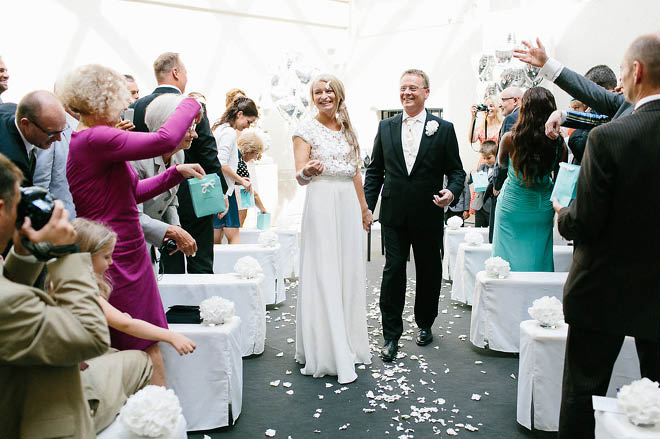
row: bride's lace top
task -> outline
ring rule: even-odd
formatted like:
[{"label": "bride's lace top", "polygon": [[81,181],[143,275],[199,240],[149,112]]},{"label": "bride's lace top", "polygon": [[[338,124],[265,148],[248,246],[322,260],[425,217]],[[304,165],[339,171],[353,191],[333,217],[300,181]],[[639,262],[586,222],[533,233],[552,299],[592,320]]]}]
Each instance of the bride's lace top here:
[{"label": "bride's lace top", "polygon": [[325,166],[322,176],[341,177],[347,177],[351,178],[355,175],[358,164],[358,160],[347,141],[345,136],[343,126],[340,131],[333,131],[326,127],[314,118],[304,121],[297,127],[293,134],[293,137],[299,137],[309,144],[311,149],[310,160],[320,160]]}]

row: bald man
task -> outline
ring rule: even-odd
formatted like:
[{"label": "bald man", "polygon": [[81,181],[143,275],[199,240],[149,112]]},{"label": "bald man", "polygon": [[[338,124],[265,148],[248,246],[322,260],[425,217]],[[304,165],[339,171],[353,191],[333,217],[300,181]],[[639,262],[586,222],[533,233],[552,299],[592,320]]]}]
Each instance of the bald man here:
[{"label": "bald man", "polygon": [[[508,87],[501,92],[500,97],[501,103],[500,108],[505,117],[502,123],[498,139],[501,139],[503,135],[511,130],[518,119],[520,105],[523,92],[519,87]],[[489,220],[489,241],[491,244],[493,240],[494,222],[494,214],[497,200],[497,196],[506,178],[506,171],[500,172],[500,170],[496,165],[492,182],[488,184],[484,198],[484,202],[490,198],[492,201],[491,214]]]},{"label": "bald man", "polygon": [[634,336],[642,375],[654,381],[660,381],[660,283],[657,270],[660,265],[660,235],[652,232],[660,215],[660,204],[648,200],[660,191],[660,181],[656,178],[660,145],[660,32],[638,37],[626,51],[621,67],[621,76],[626,100],[634,111],[592,130],[589,135],[577,185],[577,194],[569,208],[563,208],[554,202],[560,232],[565,238],[576,242],[573,262],[564,289],[564,319],[569,325],[565,359],[558,439],[594,437],[594,416],[590,396],[606,394],[612,370],[625,336]]},{"label": "bald man", "polygon": [[0,104],[0,152],[6,156],[20,168],[24,176],[23,186],[31,186],[36,162],[35,148],[48,149],[53,142],[61,140],[61,135],[67,125],[65,111],[57,97],[48,91],[33,91],[24,96],[18,104]]},{"label": "bald man", "polygon": [[[2,95],[8,88],[8,83],[9,77],[8,70],[1,56],[0,57],[0,95]],[[4,103],[3,102],[1,96],[0,99],[0,104]]]}]

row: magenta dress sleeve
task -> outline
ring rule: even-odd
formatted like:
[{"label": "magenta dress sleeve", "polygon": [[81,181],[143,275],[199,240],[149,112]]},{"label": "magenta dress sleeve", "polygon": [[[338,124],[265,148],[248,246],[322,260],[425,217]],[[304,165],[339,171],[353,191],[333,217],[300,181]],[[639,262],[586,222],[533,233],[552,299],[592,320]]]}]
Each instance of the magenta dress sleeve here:
[{"label": "magenta dress sleeve", "polygon": [[88,138],[89,147],[98,149],[99,154],[103,155],[104,159],[112,162],[129,161],[151,158],[173,151],[179,145],[200,109],[200,104],[194,99],[186,97],[177,107],[174,112],[158,131],[152,133],[132,132],[109,127],[99,127],[91,132]]},{"label": "magenta dress sleeve", "polygon": [[183,181],[184,177],[176,170],[176,166],[172,166],[162,173],[149,178],[138,181],[135,197],[138,204],[149,200],[162,193]]}]

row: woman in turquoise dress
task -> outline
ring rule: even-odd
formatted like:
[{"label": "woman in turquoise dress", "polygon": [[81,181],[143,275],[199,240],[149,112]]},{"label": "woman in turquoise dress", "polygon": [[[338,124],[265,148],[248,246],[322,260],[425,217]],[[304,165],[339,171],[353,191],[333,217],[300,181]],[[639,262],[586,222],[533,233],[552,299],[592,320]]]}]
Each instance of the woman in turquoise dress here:
[{"label": "woman in turquoise dress", "polygon": [[523,94],[518,121],[511,131],[501,137],[498,158],[499,168],[507,168],[507,177],[500,191],[495,213],[493,243],[493,256],[498,256],[508,261],[512,271],[554,271],[553,252],[553,230],[554,212],[550,198],[553,187],[553,179],[557,172],[560,159],[566,161],[567,153],[562,137],[552,140],[545,136],[545,123],[550,115],[556,108],[555,99],[551,92],[541,87],[532,87]]}]

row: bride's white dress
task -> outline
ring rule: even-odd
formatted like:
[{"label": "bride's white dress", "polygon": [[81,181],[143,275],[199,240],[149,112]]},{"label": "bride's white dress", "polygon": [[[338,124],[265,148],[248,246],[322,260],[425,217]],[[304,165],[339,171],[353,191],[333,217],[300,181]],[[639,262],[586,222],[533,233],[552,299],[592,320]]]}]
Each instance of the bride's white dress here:
[{"label": "bride's white dress", "polygon": [[339,383],[348,383],[356,380],[355,363],[370,363],[370,351],[367,332],[366,309],[366,267],[361,212],[352,179],[355,174],[357,163],[342,131],[331,131],[315,119],[302,122],[293,135],[304,139],[311,147],[310,159],[323,161],[325,168],[323,174],[316,177],[308,184],[302,220],[300,280],[296,316],[296,361],[305,365],[301,370],[302,374],[317,377],[336,374]]}]

